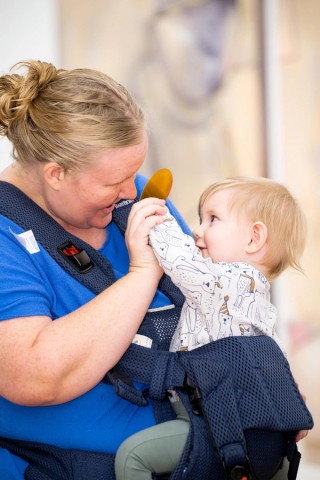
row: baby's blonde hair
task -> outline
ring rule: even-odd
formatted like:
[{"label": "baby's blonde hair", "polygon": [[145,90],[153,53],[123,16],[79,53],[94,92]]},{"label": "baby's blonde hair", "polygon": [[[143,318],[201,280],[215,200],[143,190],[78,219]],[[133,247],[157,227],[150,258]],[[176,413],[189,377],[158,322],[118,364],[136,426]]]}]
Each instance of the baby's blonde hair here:
[{"label": "baby's blonde hair", "polygon": [[16,64],[12,69],[20,72],[0,76],[0,135],[5,136],[12,142],[14,159],[22,165],[28,166],[43,162],[54,161],[67,170],[78,169],[87,163],[101,149],[124,147],[138,144],[142,139],[145,123],[142,111],[125,88],[108,76],[98,71],[90,69],[78,69],[70,70],[58,69],[52,64],[40,61],[27,61]]},{"label": "baby's blonde hair", "polygon": [[210,185],[202,194],[199,201],[199,213],[206,199],[215,192],[228,189],[232,191],[230,208],[235,208],[239,213],[244,212],[252,222],[261,221],[266,225],[268,233],[267,241],[268,251],[264,259],[269,272],[268,278],[272,280],[281,274],[286,268],[291,267],[302,272],[300,260],[305,247],[307,230],[305,217],[298,203],[285,186],[270,179],[259,177],[232,177]]}]

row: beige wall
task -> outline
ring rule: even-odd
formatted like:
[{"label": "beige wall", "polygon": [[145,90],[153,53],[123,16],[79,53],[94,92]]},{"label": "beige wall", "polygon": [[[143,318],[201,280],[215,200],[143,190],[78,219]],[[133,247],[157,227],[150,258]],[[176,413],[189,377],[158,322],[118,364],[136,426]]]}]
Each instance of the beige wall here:
[{"label": "beige wall", "polygon": [[[205,25],[211,12],[205,10],[205,0],[186,2],[195,6],[197,21],[196,28],[181,6],[157,15],[157,7],[171,2],[151,0],[93,0],[89,2],[76,0],[61,0],[61,33],[62,65],[67,68],[83,66],[100,69],[113,76],[129,88],[148,113],[151,141],[149,158],[144,170],[148,175],[160,167],[170,167],[175,175],[172,198],[192,226],[197,223],[196,206],[199,195],[203,188],[220,177],[236,174],[247,175],[262,175],[265,171],[263,100],[261,77],[261,59],[259,2],[255,0],[237,0],[235,9],[224,16],[223,29],[219,23],[212,26],[212,38],[219,34],[223,47],[218,57],[199,52],[191,28],[198,34],[201,14]],[[279,26],[280,46],[279,54],[281,81],[282,142],[284,158],[284,180],[300,201],[306,213],[309,226],[309,238],[304,258],[305,276],[292,273],[285,274],[278,289],[281,305],[281,319],[294,374],[308,398],[308,403],[317,421],[319,414],[320,376],[317,369],[320,358],[320,308],[318,303],[320,264],[319,253],[320,228],[318,220],[320,209],[320,98],[318,85],[320,79],[319,36],[320,1],[316,0],[279,0],[280,16]],[[320,427],[318,424],[306,441],[305,445],[320,445]],[[212,81],[221,75],[222,83],[218,86]]]},{"label": "beige wall", "polygon": [[[301,201],[308,220],[308,242],[303,261],[305,276],[289,273],[285,275],[288,312],[288,326],[291,332],[291,355],[293,367],[297,378],[306,393],[316,424],[314,431],[309,435],[308,444],[319,452],[320,440],[320,377],[318,366],[320,359],[320,309],[318,301],[320,290],[319,280],[320,272],[320,259],[319,255],[320,235],[319,221],[320,207],[320,99],[319,92],[320,70],[320,59],[319,46],[320,34],[318,21],[320,14],[320,3],[316,0],[296,0],[293,6],[290,18],[291,26],[290,46],[282,60],[283,131],[284,135],[285,173],[286,181]],[[316,457],[319,462],[319,456],[317,452]]]}]

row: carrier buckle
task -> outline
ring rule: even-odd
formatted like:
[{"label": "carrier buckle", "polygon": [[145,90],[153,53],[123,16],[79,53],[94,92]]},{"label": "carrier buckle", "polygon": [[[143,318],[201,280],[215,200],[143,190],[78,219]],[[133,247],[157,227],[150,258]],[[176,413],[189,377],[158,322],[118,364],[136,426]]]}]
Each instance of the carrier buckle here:
[{"label": "carrier buckle", "polygon": [[58,251],[64,259],[68,261],[68,263],[74,267],[79,273],[85,273],[93,268],[93,264],[90,258],[85,250],[78,248],[75,244],[70,241],[68,241],[57,247]]},{"label": "carrier buckle", "polygon": [[194,386],[190,380],[188,376],[186,376],[184,380],[182,390],[183,390],[188,394],[190,405],[191,403],[193,413],[196,415],[202,415],[202,410],[201,403],[202,395],[200,390],[199,387]]},{"label": "carrier buckle", "polygon": [[253,477],[252,476],[249,470],[245,467],[239,465],[235,465],[230,472],[230,480],[252,480]]}]

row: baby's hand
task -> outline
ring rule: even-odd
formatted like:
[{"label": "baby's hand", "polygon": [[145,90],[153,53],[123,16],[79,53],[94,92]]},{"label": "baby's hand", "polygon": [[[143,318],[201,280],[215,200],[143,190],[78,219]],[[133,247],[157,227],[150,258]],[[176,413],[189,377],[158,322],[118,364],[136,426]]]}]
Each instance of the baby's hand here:
[{"label": "baby's hand", "polygon": [[134,204],[129,215],[125,237],[130,259],[130,270],[145,269],[150,269],[159,276],[160,279],[163,272],[153,252],[152,248],[149,244],[149,235],[150,231],[154,226],[163,222],[163,216],[167,211],[164,200],[153,198],[147,198]]}]

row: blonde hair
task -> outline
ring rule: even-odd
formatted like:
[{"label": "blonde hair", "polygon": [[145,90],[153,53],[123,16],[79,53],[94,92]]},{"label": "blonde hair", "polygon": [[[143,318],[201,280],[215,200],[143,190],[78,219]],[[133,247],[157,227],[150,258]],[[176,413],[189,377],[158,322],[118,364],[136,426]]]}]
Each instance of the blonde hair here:
[{"label": "blonde hair", "polygon": [[285,186],[270,179],[259,177],[254,178],[248,177],[233,177],[210,185],[202,194],[199,201],[199,212],[205,201],[209,196],[220,190],[231,189],[233,193],[231,200],[230,208],[235,208],[238,212],[247,214],[252,222],[261,221],[266,225],[268,233],[267,241],[268,251],[264,259],[269,274],[268,278],[272,280],[281,274],[286,268],[291,267],[301,272],[303,271],[300,264],[300,259],[305,247],[306,239],[306,222],[305,217],[298,203]]},{"label": "blonde hair", "polygon": [[54,161],[67,170],[78,169],[85,165],[95,153],[101,149],[123,147],[138,144],[141,140],[144,127],[144,116],[142,111],[125,88],[107,75],[92,69],[78,69],[70,70],[58,69],[52,64],[39,61],[25,61],[14,65],[11,70],[24,69],[24,74],[14,73],[0,76],[0,135],[7,136],[13,145],[13,157],[22,165],[31,165],[40,162]]}]

